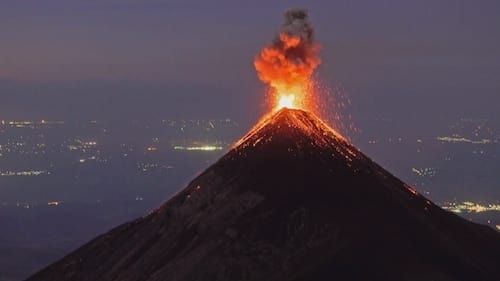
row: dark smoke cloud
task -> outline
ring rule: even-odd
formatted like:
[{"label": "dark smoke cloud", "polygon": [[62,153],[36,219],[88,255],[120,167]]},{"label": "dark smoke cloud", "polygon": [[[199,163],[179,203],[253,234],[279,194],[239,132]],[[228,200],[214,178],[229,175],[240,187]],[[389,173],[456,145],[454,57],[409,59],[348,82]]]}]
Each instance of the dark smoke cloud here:
[{"label": "dark smoke cloud", "polygon": [[[276,47],[281,48],[284,52],[286,57],[293,60],[299,60],[295,63],[312,63],[316,67],[316,62],[317,60],[319,65],[319,59],[316,54],[312,54],[313,49],[316,50],[317,46],[314,42],[314,28],[308,17],[308,11],[305,9],[300,9],[290,9],[286,11],[284,15],[285,19],[285,23],[281,27],[279,35],[275,38],[274,43]],[[286,35],[292,38],[300,38],[300,42],[296,47],[289,48],[283,40],[283,35]]]},{"label": "dark smoke cloud", "polygon": [[273,88],[305,87],[309,81],[315,69],[320,63],[319,52],[320,46],[314,40],[314,30],[313,26],[309,20],[307,10],[303,9],[290,9],[284,13],[285,20],[272,44],[263,49],[261,53],[255,58],[255,66],[260,79],[265,82],[270,84]]},{"label": "dark smoke cloud", "polygon": [[[312,24],[308,18],[308,11],[305,9],[289,9],[284,13],[285,21],[282,27],[280,32],[294,37],[300,37],[303,43],[312,43],[314,38],[314,29]],[[279,36],[278,38],[279,42]]]}]

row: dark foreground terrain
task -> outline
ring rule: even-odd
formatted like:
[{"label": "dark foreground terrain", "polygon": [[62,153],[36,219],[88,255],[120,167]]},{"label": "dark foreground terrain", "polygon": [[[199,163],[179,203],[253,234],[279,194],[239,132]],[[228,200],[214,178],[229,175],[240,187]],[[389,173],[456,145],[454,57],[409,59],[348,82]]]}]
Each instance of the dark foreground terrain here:
[{"label": "dark foreground terrain", "polygon": [[438,207],[376,164],[311,114],[300,110],[283,109],[259,124],[228,153],[194,180],[183,190],[148,215],[118,227],[88,243],[54,264],[37,273],[27,280],[170,280],[273,280],[277,281],[300,280],[500,280],[500,235],[488,227],[471,223]]}]

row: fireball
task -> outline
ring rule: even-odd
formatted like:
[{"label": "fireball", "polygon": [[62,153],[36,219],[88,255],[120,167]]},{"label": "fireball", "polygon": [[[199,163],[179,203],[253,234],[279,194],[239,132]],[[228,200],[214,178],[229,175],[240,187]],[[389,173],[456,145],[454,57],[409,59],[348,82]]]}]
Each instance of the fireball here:
[{"label": "fireball", "polygon": [[279,100],[277,105],[276,108],[278,110],[282,108],[295,108],[294,102],[295,98],[295,94],[294,96],[293,94],[289,95],[284,94],[279,96]]},{"label": "fireball", "polygon": [[308,19],[308,15],[306,10],[296,9],[285,12],[285,22],[279,33],[271,44],[263,49],[255,59],[254,64],[260,80],[264,82],[270,86],[271,97],[270,102],[271,108],[275,111],[285,107],[290,108],[296,108],[309,110],[313,109],[313,93],[310,92],[312,88],[313,80],[312,76],[314,71],[321,62],[319,55],[320,46],[314,41],[313,30],[312,26]]}]

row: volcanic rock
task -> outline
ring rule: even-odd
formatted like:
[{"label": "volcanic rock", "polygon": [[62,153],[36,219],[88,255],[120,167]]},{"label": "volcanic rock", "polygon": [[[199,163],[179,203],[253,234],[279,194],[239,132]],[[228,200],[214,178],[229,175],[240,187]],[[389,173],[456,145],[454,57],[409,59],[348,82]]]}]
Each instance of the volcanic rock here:
[{"label": "volcanic rock", "polygon": [[375,163],[311,113],[300,110],[282,109],[257,125],[222,158],[197,177],[184,189],[148,215],[120,226],[100,236],[29,278],[30,281],[67,280],[173,281],[246,280],[292,281],[327,280],[485,280],[500,281],[500,235],[489,227],[472,223],[442,209]]}]

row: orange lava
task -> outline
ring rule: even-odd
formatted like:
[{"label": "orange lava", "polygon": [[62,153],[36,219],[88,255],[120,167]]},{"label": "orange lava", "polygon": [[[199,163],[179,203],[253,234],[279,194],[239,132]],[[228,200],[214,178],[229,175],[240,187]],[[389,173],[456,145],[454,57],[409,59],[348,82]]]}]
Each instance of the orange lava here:
[{"label": "orange lava", "polygon": [[278,103],[276,107],[276,109],[287,108],[295,108],[295,95],[291,94],[290,95],[284,94],[280,95],[279,94],[279,98]]},{"label": "orange lava", "polygon": [[305,38],[299,35],[289,34],[282,31],[272,44],[264,48],[259,55],[255,58],[254,65],[258,73],[260,80],[266,83],[270,86],[271,94],[270,104],[273,112],[285,107],[308,110],[312,110],[315,107],[310,104],[314,102],[312,90],[313,81],[312,76],[316,68],[321,62],[319,55],[320,46],[309,38]]}]

